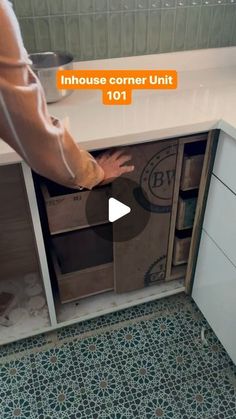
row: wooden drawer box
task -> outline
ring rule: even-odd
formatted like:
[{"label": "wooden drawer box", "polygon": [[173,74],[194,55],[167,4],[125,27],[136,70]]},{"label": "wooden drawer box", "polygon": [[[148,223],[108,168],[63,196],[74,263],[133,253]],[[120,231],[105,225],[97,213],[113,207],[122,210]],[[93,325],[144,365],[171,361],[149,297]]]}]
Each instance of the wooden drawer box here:
[{"label": "wooden drawer box", "polygon": [[196,208],[197,201],[197,197],[195,196],[184,199],[180,196],[179,198],[178,207],[177,217],[176,226],[179,230],[192,228],[194,221],[195,212]]},{"label": "wooden drawer box", "polygon": [[[52,239],[53,248],[52,251],[52,258],[59,289],[61,301],[63,303],[114,289],[113,272],[113,254],[112,231],[112,225],[108,224],[76,231],[55,236]],[[106,240],[100,236],[106,230],[107,238],[110,234],[110,240]]]},{"label": "wooden drawer box", "polygon": [[84,298],[89,296],[98,294],[113,290],[114,286],[113,275],[113,263],[106,264],[86,269],[79,271],[72,272],[67,274],[62,274],[56,257],[54,257],[54,267],[57,278],[60,297],[61,303],[66,303]]},{"label": "wooden drawer box", "polygon": [[[77,191],[63,187],[52,182],[48,181],[41,184],[41,188],[45,203],[49,227],[51,234],[55,234],[73,230],[80,228],[88,227],[90,225],[103,223],[108,221],[108,210],[107,199],[110,195],[111,185],[96,188],[91,191],[83,190],[85,191]],[[90,212],[89,223],[88,221],[86,211],[86,207],[88,196],[90,200]]]},{"label": "wooden drawer box", "polygon": [[183,264],[188,262],[188,259],[191,241],[191,237],[177,237],[176,235],[174,243],[173,262],[174,267],[175,266]]},{"label": "wooden drawer box", "polygon": [[204,159],[204,154],[201,154],[197,155],[192,155],[194,156],[185,155],[184,158],[182,172],[180,187],[183,191],[199,187],[201,176]]}]

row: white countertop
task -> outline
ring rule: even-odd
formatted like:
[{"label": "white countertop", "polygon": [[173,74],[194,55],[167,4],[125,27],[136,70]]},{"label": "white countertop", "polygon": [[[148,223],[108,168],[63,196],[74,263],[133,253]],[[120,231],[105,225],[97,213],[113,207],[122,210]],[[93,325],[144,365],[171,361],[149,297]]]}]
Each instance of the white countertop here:
[{"label": "white countertop", "polygon": [[[181,52],[155,55],[132,57],[76,63],[74,68],[90,69],[174,69],[178,71],[179,86],[177,90],[171,91],[152,90],[133,91],[132,105],[124,106],[106,106],[102,104],[102,95],[101,91],[87,90],[75,91],[71,96],[58,103],[48,106],[51,114],[63,120],[76,140],[82,148],[90,150],[167,138],[191,134],[209,130],[215,128],[223,129],[226,133],[236,138],[236,47],[224,48]],[[0,139],[0,164],[6,164],[19,161],[22,159],[6,144]]]}]

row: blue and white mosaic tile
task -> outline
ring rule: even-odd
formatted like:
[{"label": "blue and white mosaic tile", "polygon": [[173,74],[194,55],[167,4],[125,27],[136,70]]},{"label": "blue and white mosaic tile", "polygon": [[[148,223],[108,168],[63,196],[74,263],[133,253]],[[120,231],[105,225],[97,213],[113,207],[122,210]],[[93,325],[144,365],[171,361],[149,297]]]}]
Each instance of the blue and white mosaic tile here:
[{"label": "blue and white mosaic tile", "polygon": [[[78,419],[150,419],[154,418],[171,419],[236,419],[236,368],[192,300],[184,295],[180,295],[149,303],[66,328],[52,334],[29,339],[0,348],[1,361],[0,374],[0,419]],[[201,327],[205,327],[205,342],[201,340]]]}]

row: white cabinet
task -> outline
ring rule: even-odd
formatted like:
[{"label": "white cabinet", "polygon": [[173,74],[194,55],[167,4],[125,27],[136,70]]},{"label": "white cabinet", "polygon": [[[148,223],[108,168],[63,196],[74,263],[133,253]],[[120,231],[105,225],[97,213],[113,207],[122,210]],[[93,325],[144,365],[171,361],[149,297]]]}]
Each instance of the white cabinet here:
[{"label": "white cabinet", "polygon": [[221,131],[218,144],[217,153],[214,165],[213,172],[218,178],[236,194],[236,140],[228,135]]},{"label": "white cabinet", "polygon": [[194,280],[192,296],[198,306],[225,348],[236,365],[236,140],[223,133],[221,133],[209,191],[200,246]]},{"label": "white cabinet", "polygon": [[236,364],[236,269],[219,248],[209,237],[203,230],[201,241],[192,294],[193,298],[232,359]]},{"label": "white cabinet", "polygon": [[[220,181],[213,175],[211,181],[208,197],[207,205],[203,227],[204,229],[217,244],[232,262],[236,267],[236,196]],[[236,165],[235,167],[235,173],[236,171]]]}]

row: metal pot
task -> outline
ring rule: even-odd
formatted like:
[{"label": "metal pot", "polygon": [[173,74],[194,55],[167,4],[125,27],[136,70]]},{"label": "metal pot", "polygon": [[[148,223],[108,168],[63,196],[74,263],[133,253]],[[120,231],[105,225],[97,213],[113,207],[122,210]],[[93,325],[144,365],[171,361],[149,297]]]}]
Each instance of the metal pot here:
[{"label": "metal pot", "polygon": [[58,70],[69,70],[73,69],[73,55],[65,53],[44,52],[46,53],[38,53],[30,54],[29,58],[32,62],[32,68],[38,77],[43,87],[45,94],[47,103],[51,103],[59,101],[65,97],[69,96],[74,90],[61,90],[57,89],[56,82],[56,74]]}]

